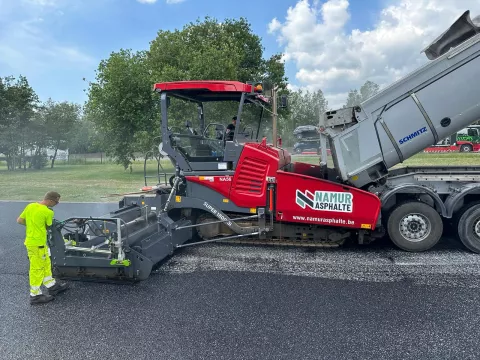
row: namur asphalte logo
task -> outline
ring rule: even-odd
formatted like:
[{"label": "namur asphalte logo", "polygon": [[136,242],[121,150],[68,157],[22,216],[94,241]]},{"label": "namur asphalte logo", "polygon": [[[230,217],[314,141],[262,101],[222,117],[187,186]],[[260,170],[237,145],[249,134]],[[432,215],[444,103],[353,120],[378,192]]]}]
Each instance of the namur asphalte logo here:
[{"label": "namur asphalte logo", "polygon": [[314,210],[339,212],[350,213],[353,211],[353,194],[346,192],[317,191],[313,193],[307,190],[303,192],[297,189],[296,192],[296,202],[303,210],[307,207]]}]

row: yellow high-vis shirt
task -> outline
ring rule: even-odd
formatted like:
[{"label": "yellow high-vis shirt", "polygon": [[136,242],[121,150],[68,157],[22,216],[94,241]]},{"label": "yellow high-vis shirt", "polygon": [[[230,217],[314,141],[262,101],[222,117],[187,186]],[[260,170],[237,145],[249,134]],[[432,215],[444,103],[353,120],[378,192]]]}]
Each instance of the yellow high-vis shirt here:
[{"label": "yellow high-vis shirt", "polygon": [[26,224],[26,236],[24,244],[27,246],[45,246],[47,241],[47,231],[46,227],[52,225],[54,212],[45,205],[38,203],[32,203],[27,205],[19,217],[24,219]]}]

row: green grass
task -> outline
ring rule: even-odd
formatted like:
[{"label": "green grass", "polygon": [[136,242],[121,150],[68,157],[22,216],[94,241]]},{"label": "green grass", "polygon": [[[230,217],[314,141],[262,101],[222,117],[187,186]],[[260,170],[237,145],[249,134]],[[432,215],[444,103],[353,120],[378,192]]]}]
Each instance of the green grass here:
[{"label": "green grass", "polygon": [[[84,202],[98,202],[119,201],[120,196],[106,197],[110,194],[139,191],[144,184],[143,162],[137,162],[133,164],[131,174],[130,169],[124,170],[121,166],[112,164],[64,165],[60,164],[53,169],[48,168],[37,171],[33,170],[27,171],[19,170],[12,172],[6,170],[5,163],[0,163],[0,200],[25,200],[29,201],[38,200],[49,190],[55,190],[61,193],[63,201]],[[447,165],[475,165],[480,166],[480,154],[464,154],[456,153],[442,154],[438,153],[432,154],[421,153],[409,159],[396,167],[406,166]],[[294,156],[291,160],[317,164],[319,160],[317,156]],[[147,175],[156,176],[156,162],[148,162]],[[168,173],[173,171],[170,160],[162,161],[162,165]],[[148,179],[148,184],[153,186],[156,182],[156,178]]]},{"label": "green grass", "polygon": [[[130,169],[124,170],[122,166],[111,164],[69,165],[62,165],[56,166],[52,169],[48,168],[41,170],[27,170],[7,171],[5,166],[0,167],[0,200],[38,200],[49,190],[58,191],[62,196],[62,201],[83,202],[106,202],[119,200],[120,196],[112,197],[107,195],[114,194],[139,191],[144,184],[144,177],[143,162],[137,162],[132,165],[132,173]],[[148,162],[147,167],[147,176],[156,176],[157,172],[156,162]],[[167,172],[173,172],[171,161],[162,161],[162,165]],[[153,185],[157,183],[157,178],[147,178],[148,185]]]}]

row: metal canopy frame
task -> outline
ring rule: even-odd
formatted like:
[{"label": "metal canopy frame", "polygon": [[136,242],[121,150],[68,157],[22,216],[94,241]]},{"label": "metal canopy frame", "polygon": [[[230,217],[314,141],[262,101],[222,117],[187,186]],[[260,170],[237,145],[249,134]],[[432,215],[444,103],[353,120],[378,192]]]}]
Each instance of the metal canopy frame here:
[{"label": "metal canopy frame", "polygon": [[163,149],[174,163],[177,166],[184,172],[199,171],[210,171],[227,170],[226,164],[220,167],[219,162],[231,162],[230,170],[235,168],[239,151],[234,151],[236,155],[232,157],[232,145],[238,149],[238,140],[239,132],[235,130],[233,141],[225,143],[225,151],[223,159],[217,158],[217,161],[206,161],[192,162],[183,154],[173,148],[171,144],[171,136],[176,134],[168,129],[168,97],[174,97],[186,101],[198,104],[198,114],[200,122],[201,137],[203,135],[205,127],[205,123],[203,103],[210,102],[235,101],[239,103],[237,114],[236,129],[239,129],[244,103],[251,103],[261,107],[260,117],[256,137],[257,142],[261,123],[263,118],[265,108],[269,103],[269,99],[262,95],[253,92],[253,86],[249,84],[233,81],[181,81],[179,82],[173,82],[159,83],[154,85],[154,91],[160,93],[161,121],[161,125]]}]

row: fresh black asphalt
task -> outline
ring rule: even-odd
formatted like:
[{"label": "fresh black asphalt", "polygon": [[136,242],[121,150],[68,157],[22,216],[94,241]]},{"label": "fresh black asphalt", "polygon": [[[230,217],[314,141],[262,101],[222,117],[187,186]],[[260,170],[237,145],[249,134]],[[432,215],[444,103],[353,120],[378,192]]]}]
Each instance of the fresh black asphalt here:
[{"label": "fresh black asphalt", "polygon": [[[0,202],[0,359],[290,359],[480,359],[478,336],[480,332],[480,255],[471,254],[453,241],[445,239],[434,250],[420,254],[410,254],[397,250],[387,243],[360,248],[308,251],[297,249],[236,246],[213,244],[182,249],[145,282],[132,286],[74,282],[71,289],[47,305],[33,307],[28,304],[28,263],[23,245],[24,229],[14,221],[25,204],[20,202]],[[55,210],[58,219],[74,216],[105,214],[116,205],[62,203]]]}]

